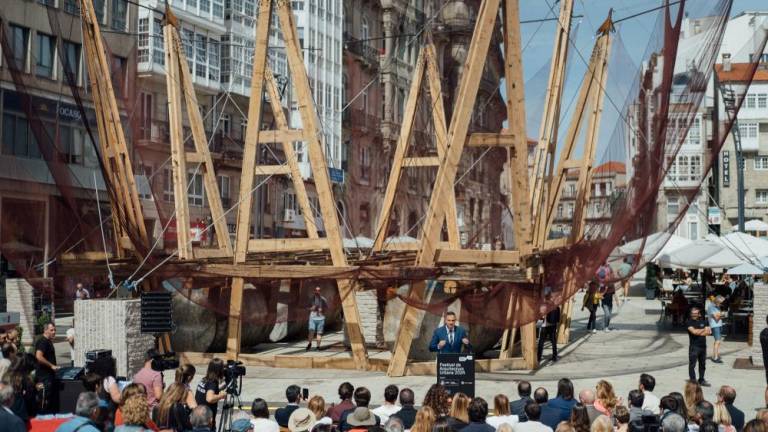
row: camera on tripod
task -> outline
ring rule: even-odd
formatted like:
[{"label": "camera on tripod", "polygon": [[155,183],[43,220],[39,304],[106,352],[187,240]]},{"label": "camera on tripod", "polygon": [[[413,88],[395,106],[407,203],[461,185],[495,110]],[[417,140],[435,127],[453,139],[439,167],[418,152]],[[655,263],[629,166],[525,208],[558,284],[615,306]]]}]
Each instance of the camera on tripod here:
[{"label": "camera on tripod", "polygon": [[225,378],[227,382],[231,381],[236,378],[246,375],[246,369],[241,361],[228,360],[226,364],[225,374]]},{"label": "camera on tripod", "polygon": [[161,372],[167,370],[174,370],[178,368],[180,364],[175,352],[169,352],[165,353],[158,353],[153,356],[152,359],[151,367],[153,370]]}]

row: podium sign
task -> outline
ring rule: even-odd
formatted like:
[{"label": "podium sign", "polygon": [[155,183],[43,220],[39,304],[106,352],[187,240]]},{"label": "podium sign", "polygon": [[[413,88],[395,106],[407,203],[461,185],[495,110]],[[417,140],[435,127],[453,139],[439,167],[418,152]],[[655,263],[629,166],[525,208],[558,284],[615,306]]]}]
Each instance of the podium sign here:
[{"label": "podium sign", "polygon": [[437,356],[436,371],[437,369],[437,383],[443,385],[450,395],[460,392],[465,394],[471,398],[475,396],[475,374],[474,353],[439,353]]}]

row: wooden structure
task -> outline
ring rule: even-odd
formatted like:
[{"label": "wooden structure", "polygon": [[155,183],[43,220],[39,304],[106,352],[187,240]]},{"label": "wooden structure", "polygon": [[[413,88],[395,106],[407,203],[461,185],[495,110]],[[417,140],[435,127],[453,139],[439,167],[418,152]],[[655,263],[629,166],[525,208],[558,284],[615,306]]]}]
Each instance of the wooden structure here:
[{"label": "wooden structure", "polygon": [[[168,256],[156,274],[217,275],[231,278],[227,349],[226,355],[253,363],[291,367],[333,367],[384,370],[391,376],[430,371],[430,365],[407,362],[419,321],[419,310],[406,305],[390,362],[369,360],[360,326],[355,294],[357,281],[386,279],[411,281],[409,296],[416,301],[424,300],[427,280],[463,282],[481,281],[518,283],[536,281],[543,272],[538,254],[553,248],[573,244],[583,233],[610,46],[610,24],[597,40],[565,144],[555,169],[555,149],[573,0],[562,0],[548,90],[532,176],[528,175],[528,142],[526,130],[518,0],[481,0],[450,122],[446,118],[436,54],[430,36],[419,54],[371,255],[363,258],[345,254],[314,105],[290,2],[264,0],[259,5],[248,117],[249,125],[261,125],[266,93],[275,121],[274,131],[248,127],[242,164],[235,243],[231,245],[223,224],[224,215],[191,78],[173,15],[166,11],[165,40],[175,201],[179,246],[177,259]],[[294,278],[331,278],[336,279],[352,353],[351,359],[331,360],[292,356],[268,358],[240,353],[245,279],[285,279],[287,274]],[[464,147],[496,146],[507,150],[511,191],[508,204],[513,215],[516,250],[486,251],[461,249],[458,234],[454,186]],[[252,196],[258,176],[287,175],[291,180],[306,222],[308,237],[297,239],[251,239]],[[507,102],[508,133],[468,133],[481,78],[498,16],[502,20]],[[416,243],[387,245],[385,239],[398,185],[403,169],[434,167],[437,171],[424,225]],[[190,242],[186,192],[188,162],[201,168],[217,234],[217,249],[193,249]],[[280,102],[280,94],[266,59],[271,17],[276,16],[283,33],[290,75],[301,117],[302,129],[290,129]],[[536,368],[535,327],[531,324],[505,330],[499,358],[481,363],[480,369]],[[548,237],[564,177],[569,170],[580,170],[576,218],[573,235],[562,241],[550,241]],[[105,175],[133,179],[118,122],[100,118],[117,113],[116,106],[97,105],[100,115],[99,130],[109,163]],[[437,156],[407,157],[422,80],[428,83],[432,120],[434,124]],[[305,142],[319,199],[324,237],[318,232],[293,148],[296,141]],[[94,72],[106,67],[91,0],[82,0],[87,52]],[[286,163],[266,166],[256,164],[260,144],[281,143]],[[121,212],[125,203],[139,203],[130,182],[112,203]],[[522,296],[512,295],[506,312],[508,321],[523,309],[532,307]],[[187,149],[182,132],[182,98],[189,116],[194,150]],[[131,272],[132,261],[124,257],[111,266],[117,274]],[[582,159],[576,159],[577,140],[587,118]],[[523,356],[514,359],[512,345],[519,332]],[[95,91],[111,94],[108,80],[96,80]],[[139,205],[125,207],[136,220],[142,220]],[[184,353],[190,359],[206,359],[206,354]],[[448,233],[447,243],[440,240],[444,225]],[[79,265],[70,261],[70,272]]]}]

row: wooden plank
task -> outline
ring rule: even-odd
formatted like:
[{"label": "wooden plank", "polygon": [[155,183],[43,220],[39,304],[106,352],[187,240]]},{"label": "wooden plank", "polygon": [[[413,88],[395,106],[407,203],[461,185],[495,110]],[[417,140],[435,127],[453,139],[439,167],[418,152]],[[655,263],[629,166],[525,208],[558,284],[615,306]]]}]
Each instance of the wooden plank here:
[{"label": "wooden plank", "polygon": [[511,147],[515,145],[516,141],[516,137],[514,134],[506,133],[481,133],[477,132],[470,135],[467,144],[468,147]]},{"label": "wooden plank", "polygon": [[409,157],[403,159],[403,167],[438,167],[440,162],[438,157],[434,156],[428,156],[426,157]]},{"label": "wooden plank", "polygon": [[[261,143],[291,143],[304,140],[304,131],[299,129],[289,129],[286,123],[283,127],[278,123],[278,130],[262,130],[260,133],[259,139]],[[270,102],[274,105],[275,103],[280,107],[280,101],[279,92],[277,92],[277,99],[273,102],[270,98]],[[273,113],[283,112],[282,109],[276,111],[273,106]],[[273,76],[271,80],[275,80]],[[282,115],[285,118],[284,112]]]},{"label": "wooden plank", "polygon": [[[266,67],[266,63],[270,23],[272,12],[272,2],[268,0],[260,3],[255,32],[255,42],[250,96],[249,100],[248,123],[254,127],[247,128],[246,133],[238,199],[239,204],[238,211],[234,260],[234,264],[245,262],[251,225],[252,205],[253,198],[252,193],[260,131],[262,116],[262,103],[264,92],[264,74]],[[241,316],[244,280],[235,276],[232,280],[228,322],[227,353],[230,358],[237,358],[240,352],[241,338]]]},{"label": "wooden plank", "polygon": [[[420,244],[419,242],[398,242],[396,243],[385,243],[383,246],[383,250],[390,251],[418,251]],[[451,246],[449,242],[439,242],[439,247],[450,250]]]},{"label": "wooden plank", "polygon": [[481,265],[516,265],[521,263],[520,255],[519,251],[495,250],[486,251],[482,250],[464,250],[438,249],[435,258],[435,262],[440,263],[459,263]]},{"label": "wooden plank", "polygon": [[470,282],[499,282],[522,283],[530,282],[524,269],[509,267],[480,267],[458,266],[451,267],[442,265],[439,269],[440,273],[435,279],[443,281]]},{"label": "wooden plank", "polygon": [[329,241],[325,238],[316,238],[312,239],[306,238],[276,238],[272,239],[250,239],[248,242],[248,252],[263,252],[267,251],[272,252],[300,251],[313,250],[324,250],[329,249]]},{"label": "wooden plank", "polygon": [[186,162],[191,163],[196,163],[201,164],[205,161],[202,155],[196,152],[193,152],[189,151],[191,152],[186,152],[185,157]]},{"label": "wooden plank", "polygon": [[255,167],[255,175],[259,176],[282,175],[291,175],[291,168],[287,165],[261,165]]},{"label": "wooden plank", "polygon": [[232,254],[225,249],[213,248],[195,248],[193,252],[196,259],[205,258],[220,258],[231,257]]},{"label": "wooden plank", "polygon": [[[320,140],[321,132],[309,82],[302,56],[302,48],[299,43],[298,33],[290,7],[290,2],[278,2],[276,6],[285,43],[285,51],[297,100],[313,175],[326,235],[328,241],[333,264],[342,267],[347,265],[346,258],[327,166],[324,148]],[[344,319],[356,367],[362,370],[368,369],[368,358],[364,339],[360,325],[360,320],[353,281],[338,279],[337,284],[344,314]]]},{"label": "wooden plank", "polygon": [[530,323],[520,327],[521,341],[521,346],[526,369],[533,370],[538,367],[537,349],[536,330],[535,323]]},{"label": "wooden plank", "polygon": [[[416,265],[421,266],[433,265],[445,214],[442,205],[449,199],[448,194],[453,194],[456,175],[466,139],[480,81],[499,8],[499,0],[483,0],[480,5],[471,42],[455,99],[456,103],[448,131],[448,138],[446,152],[438,171],[422,231],[421,241],[422,245],[417,255]],[[410,349],[419,320],[420,311],[406,305],[395,343],[395,347],[388,371],[388,376],[400,376],[404,374]],[[426,287],[424,280],[413,284],[409,296],[418,301],[423,301]]]},{"label": "wooden plank", "polygon": [[400,132],[395,150],[391,169],[380,212],[372,252],[381,251],[388,235],[390,219],[398,186],[402,173],[403,160],[407,153],[415,119],[415,113],[420,87],[425,71],[425,52],[422,47],[419,52],[403,116]]},{"label": "wooden plank", "polygon": [[[563,176],[567,175],[567,170],[576,169],[576,168],[580,168],[583,163],[583,159],[570,159],[563,161],[561,166],[562,170],[566,171]],[[554,175],[557,175],[557,171],[556,174]]]}]

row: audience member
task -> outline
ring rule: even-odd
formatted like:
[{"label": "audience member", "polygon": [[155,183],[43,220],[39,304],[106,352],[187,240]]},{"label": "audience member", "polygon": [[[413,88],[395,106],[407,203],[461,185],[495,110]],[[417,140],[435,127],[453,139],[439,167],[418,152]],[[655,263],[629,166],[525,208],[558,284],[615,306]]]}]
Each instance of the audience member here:
[{"label": "audience member", "polygon": [[640,390],[635,389],[630,391],[628,397],[630,418],[630,422],[641,421],[643,416],[654,415],[651,411],[643,409],[644,399],[644,393]]},{"label": "audience member", "polygon": [[687,430],[687,426],[686,419],[681,415],[675,412],[670,411],[662,417],[661,422],[661,428],[663,432],[684,432]]},{"label": "audience member", "polygon": [[694,407],[694,414],[689,422],[688,427],[689,432],[695,432],[699,431],[703,423],[707,421],[713,421],[714,417],[714,406],[709,402],[704,400],[700,400]]},{"label": "audience member", "polygon": [[586,406],[580,403],[576,403],[573,408],[570,415],[569,422],[575,431],[576,432],[589,432],[590,430],[591,423],[588,412]]},{"label": "audience member", "polygon": [[[363,426],[380,425],[380,418],[371,412],[369,405],[371,397],[370,391],[365,387],[358,387],[354,392],[354,400],[356,408],[343,412],[339,422],[339,428],[340,432],[345,432],[351,429],[351,426]],[[356,424],[350,424],[346,419],[354,414]],[[372,421],[372,424],[366,424]]]},{"label": "audience member", "polygon": [[[100,432],[102,426],[98,422],[100,416],[99,397],[93,392],[83,392],[78,397],[75,410],[75,416],[70,420],[57,428],[55,432]],[[146,401],[144,407],[144,415],[147,415]]]},{"label": "audience member", "polygon": [[291,411],[286,427],[292,432],[310,432],[316,423],[316,418],[313,412],[306,408],[298,408]]},{"label": "audience member", "polygon": [[251,421],[252,419],[250,415],[246,411],[238,410],[233,412],[231,417],[230,432],[248,432],[255,431]]},{"label": "audience member", "polygon": [[547,403],[549,399],[547,390],[546,389],[542,387],[538,387],[534,392],[534,394],[533,398],[536,403],[540,405],[543,405]]},{"label": "audience member", "polygon": [[736,432],[736,429],[733,425],[732,419],[726,408],[724,403],[720,401],[714,404],[714,416],[713,420],[718,424],[722,426],[724,432]]},{"label": "audience member", "polygon": [[217,412],[218,402],[226,398],[226,392],[220,388],[221,382],[224,378],[225,365],[224,361],[218,358],[214,358],[208,363],[206,374],[201,380],[196,388],[195,397],[196,402],[199,406],[205,404],[210,409],[214,419],[212,428],[216,430],[216,425],[215,420]]},{"label": "audience member", "polygon": [[[147,397],[147,393],[143,384],[131,383],[124,388],[121,394],[121,403],[115,413],[114,420],[114,426],[123,425],[122,412],[122,408],[127,400],[136,397],[146,399]],[[159,430],[152,420],[151,417],[145,426],[149,429],[155,431]]]},{"label": "audience member", "polygon": [[402,408],[396,413],[389,417],[394,418],[400,421],[404,429],[410,429],[413,424],[414,424],[417,411],[415,410],[414,405],[415,398],[414,393],[410,388],[405,388],[400,390],[399,401]]},{"label": "audience member", "polygon": [[175,382],[184,386],[186,390],[185,393],[184,400],[189,410],[194,409],[197,405],[194,392],[191,387],[191,382],[195,375],[196,369],[194,365],[190,364],[182,364],[175,370]]},{"label": "audience member", "polygon": [[400,408],[396,403],[398,397],[399,391],[398,387],[395,385],[389,385],[385,387],[384,394],[384,403],[371,411],[380,418],[382,424],[387,422],[390,416],[400,410]]},{"label": "audience member", "polygon": [[469,422],[468,409],[471,399],[463,393],[458,392],[453,395],[452,399],[451,408],[449,414],[446,418],[448,423],[453,429],[458,430],[463,429]]},{"label": "audience member", "polygon": [[401,420],[391,415],[390,418],[385,424],[384,428],[386,432],[403,432],[405,429]]},{"label": "audience member", "polygon": [[448,415],[450,407],[449,395],[444,386],[437,384],[432,384],[426,394],[422,406],[428,406],[433,409],[437,418],[439,418]]},{"label": "audience member", "polygon": [[756,419],[763,421],[766,425],[768,428],[768,408],[764,408],[759,410],[756,416]]},{"label": "audience member", "polygon": [[698,430],[701,432],[722,432],[714,421],[708,420],[704,420],[706,421],[703,421]]},{"label": "audience member", "polygon": [[627,432],[629,428],[630,417],[630,413],[628,409],[622,405],[618,405],[614,410],[613,415],[616,425],[616,432]]},{"label": "audience member", "polygon": [[509,408],[509,401],[506,395],[498,394],[494,398],[494,406],[495,416],[487,417],[486,422],[497,430],[501,424],[508,424],[513,426],[519,422],[517,415],[511,415]]},{"label": "audience member", "polygon": [[33,354],[24,354],[18,357],[4,377],[4,379],[13,387],[14,397],[10,410],[27,424],[31,418],[36,417],[38,410],[37,401],[38,391],[30,375],[35,368],[34,364],[35,360]]},{"label": "audience member", "polygon": [[338,389],[338,393],[341,403],[333,405],[328,409],[327,416],[331,418],[334,423],[339,423],[342,413],[355,407],[351,400],[354,392],[354,388],[352,384],[348,382],[343,382]]},{"label": "audience member", "polygon": [[722,401],[731,419],[732,424],[737,431],[741,432],[745,423],[745,413],[734,406],[734,402],[736,398],[736,392],[733,387],[726,385],[721,387],[718,393],[718,401]]},{"label": "audience member", "polygon": [[533,401],[531,397],[532,388],[530,382],[522,380],[518,383],[517,390],[519,399],[515,400],[510,403],[510,413],[518,416],[520,422],[525,422],[527,419],[524,409],[526,404]]},{"label": "audience member", "polygon": [[40,412],[44,414],[53,414],[58,404],[56,399],[57,393],[54,386],[55,378],[55,372],[58,368],[56,358],[56,354],[53,342],[56,334],[56,326],[51,321],[43,325],[43,335],[36,340],[34,348],[34,355],[36,360],[35,377],[35,381],[41,389],[39,397],[40,405]]},{"label": "audience member", "polygon": [[315,424],[332,424],[332,419],[326,415],[325,401],[323,397],[316,395],[309,399],[307,408],[312,411],[315,416],[316,420]]},{"label": "audience member", "polygon": [[613,432],[613,425],[609,417],[605,415],[601,415],[591,424],[591,432]]},{"label": "audience member", "polygon": [[655,378],[648,374],[644,373],[640,375],[639,385],[639,389],[643,394],[644,397],[643,402],[642,409],[647,410],[656,415],[660,415],[660,407],[659,409],[660,399],[652,393],[655,387]]},{"label": "audience member", "polygon": [[557,426],[555,430],[555,432],[576,432],[576,430],[572,425],[571,423],[566,421],[561,421]]},{"label": "audience member", "polygon": [[276,422],[269,419],[270,416],[267,402],[263,399],[257,398],[252,401],[251,412],[253,418],[251,422],[255,431],[262,432],[280,432],[280,427]]},{"label": "audience member", "polygon": [[753,419],[746,423],[743,430],[745,432],[768,432],[768,427],[762,420]]},{"label": "audience member", "polygon": [[207,405],[199,405],[194,409],[193,409],[190,415],[190,421],[192,428],[192,432],[212,432],[213,423],[214,421],[213,414]]},{"label": "audience member", "polygon": [[596,400],[594,405],[597,410],[603,415],[610,417],[613,410],[619,402],[614,392],[613,387],[608,381],[600,380],[596,386]]},{"label": "audience member", "polygon": [[146,391],[146,398],[149,405],[150,409],[154,409],[162,396],[163,392],[163,383],[162,374],[152,368],[153,359],[159,354],[153,349],[147,351],[144,358],[145,362],[144,366],[133,376],[133,382],[139,384],[143,385]]},{"label": "audience member", "polygon": [[428,405],[424,405],[417,413],[413,426],[410,428],[410,432],[432,432],[437,417],[435,411]]},{"label": "audience member", "polygon": [[185,430],[191,429],[187,408],[185,402],[186,388],[181,384],[173,382],[164,393],[153,412],[153,419],[160,429]]},{"label": "audience member", "polygon": [[515,432],[553,432],[552,428],[549,427],[540,422],[541,410],[540,404],[534,402],[530,402],[525,407],[525,411],[528,421],[514,425]]},{"label": "audience member", "polygon": [[572,409],[577,402],[574,398],[574,391],[572,382],[568,378],[563,378],[558,381],[557,394],[555,398],[548,401],[546,405],[542,407],[541,422],[550,427],[555,429],[560,422],[569,420]]},{"label": "audience member", "polygon": [[152,429],[147,428],[147,425],[150,419],[149,416],[149,405],[146,398],[138,397],[131,397],[123,403],[121,407],[123,424],[115,428],[115,432],[152,432]]},{"label": "audience member", "polygon": [[468,409],[469,424],[461,430],[464,432],[494,432],[495,428],[487,423],[486,422],[488,414],[488,407],[487,403],[483,398],[475,397],[470,402]]},{"label": "audience member", "polygon": [[696,413],[695,408],[698,403],[704,400],[703,396],[703,392],[701,387],[697,381],[690,380],[686,382],[684,390],[684,396],[686,412],[689,420],[692,420]]},{"label": "audience member", "polygon": [[668,395],[675,400],[677,404],[676,412],[684,418],[687,424],[689,418],[687,406],[686,405],[684,396],[678,392],[672,392]]},{"label": "audience member", "polygon": [[299,405],[301,401],[301,388],[296,385],[291,385],[286,388],[285,394],[287,402],[286,406],[277,409],[274,414],[275,421],[282,427],[288,427],[288,423],[292,413],[299,408]]},{"label": "audience member", "polygon": [[601,413],[594,407],[595,397],[595,392],[589,389],[586,389],[579,392],[579,399],[580,403],[584,405],[587,411],[590,421],[590,425]]},{"label": "audience member", "polygon": [[12,406],[14,397],[14,389],[7,381],[0,381],[0,425],[3,425],[3,430],[10,432],[26,432],[27,428],[24,421],[13,413],[13,411],[9,408]]}]

